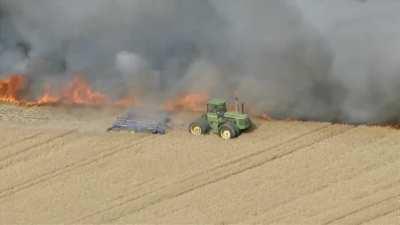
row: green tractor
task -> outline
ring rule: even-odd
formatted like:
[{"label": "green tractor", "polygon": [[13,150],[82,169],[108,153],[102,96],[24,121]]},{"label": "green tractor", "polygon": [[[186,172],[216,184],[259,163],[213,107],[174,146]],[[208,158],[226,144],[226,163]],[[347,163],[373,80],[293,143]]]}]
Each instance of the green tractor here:
[{"label": "green tractor", "polygon": [[213,99],[208,102],[207,107],[207,113],[203,114],[199,119],[189,125],[189,131],[190,133],[196,136],[204,135],[210,132],[212,132],[220,135],[223,139],[228,140],[239,136],[243,132],[252,127],[252,123],[248,115],[244,113],[244,104],[241,105],[241,111],[238,101],[236,104],[237,112],[227,112],[227,104],[225,100],[219,99]]}]

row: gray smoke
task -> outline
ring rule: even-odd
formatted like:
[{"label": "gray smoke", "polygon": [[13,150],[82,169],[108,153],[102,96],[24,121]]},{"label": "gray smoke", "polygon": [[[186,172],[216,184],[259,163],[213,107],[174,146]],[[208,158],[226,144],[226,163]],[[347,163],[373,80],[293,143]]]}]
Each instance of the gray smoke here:
[{"label": "gray smoke", "polygon": [[400,84],[400,31],[397,27],[400,23],[400,17],[397,12],[400,8],[400,2],[395,0],[375,0],[353,1],[344,0],[328,1],[315,1],[299,0],[301,6],[307,21],[317,28],[328,42],[334,56],[330,75],[341,82],[345,94],[341,100],[339,107],[343,113],[343,118],[349,121],[364,122],[364,121],[381,122],[387,120],[398,120],[400,112],[400,93],[398,88]]},{"label": "gray smoke", "polygon": [[236,94],[257,112],[266,112],[276,117],[351,122],[381,122],[398,119],[400,112],[398,92],[399,83],[400,30],[396,29],[400,23],[400,3],[395,0],[338,0],[334,1],[292,0],[256,0],[242,1],[220,0],[47,0],[0,0],[0,73],[24,72],[34,81],[55,80],[63,81],[74,72],[85,72],[97,87],[117,95],[133,93],[159,101],[186,91],[208,92],[212,96],[229,97]]}]

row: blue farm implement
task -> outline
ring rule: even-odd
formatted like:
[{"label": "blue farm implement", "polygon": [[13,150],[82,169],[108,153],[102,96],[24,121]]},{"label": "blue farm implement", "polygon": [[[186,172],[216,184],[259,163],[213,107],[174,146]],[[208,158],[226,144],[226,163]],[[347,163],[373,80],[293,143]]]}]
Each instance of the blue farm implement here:
[{"label": "blue farm implement", "polygon": [[127,115],[122,116],[118,117],[116,121],[113,124],[107,131],[128,131],[141,133],[164,134],[166,133],[168,126],[167,124],[169,120],[165,113],[150,113],[136,112],[132,111],[127,113]]}]

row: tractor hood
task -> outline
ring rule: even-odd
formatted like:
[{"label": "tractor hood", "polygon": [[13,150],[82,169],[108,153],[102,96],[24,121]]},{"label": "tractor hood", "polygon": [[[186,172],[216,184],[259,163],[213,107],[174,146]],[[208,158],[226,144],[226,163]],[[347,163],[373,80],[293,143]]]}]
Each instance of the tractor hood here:
[{"label": "tractor hood", "polygon": [[249,119],[249,116],[246,114],[235,112],[226,112],[224,115],[224,117],[229,118],[241,120],[244,120]]}]

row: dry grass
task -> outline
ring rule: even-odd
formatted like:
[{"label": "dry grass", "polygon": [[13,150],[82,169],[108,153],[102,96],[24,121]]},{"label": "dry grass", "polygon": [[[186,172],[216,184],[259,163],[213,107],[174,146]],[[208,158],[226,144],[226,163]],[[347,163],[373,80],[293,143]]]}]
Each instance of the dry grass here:
[{"label": "dry grass", "polygon": [[114,110],[82,109],[21,108],[13,106],[0,106],[0,179],[0,224],[119,223],[152,224],[156,223],[169,224],[325,224],[400,224],[400,131],[388,128],[289,121],[258,121],[258,129],[228,143],[213,135],[202,137],[191,137],[183,125],[194,115],[180,115],[175,118],[176,128],[164,136],[136,135],[125,133],[105,133],[107,128],[118,113]]}]

